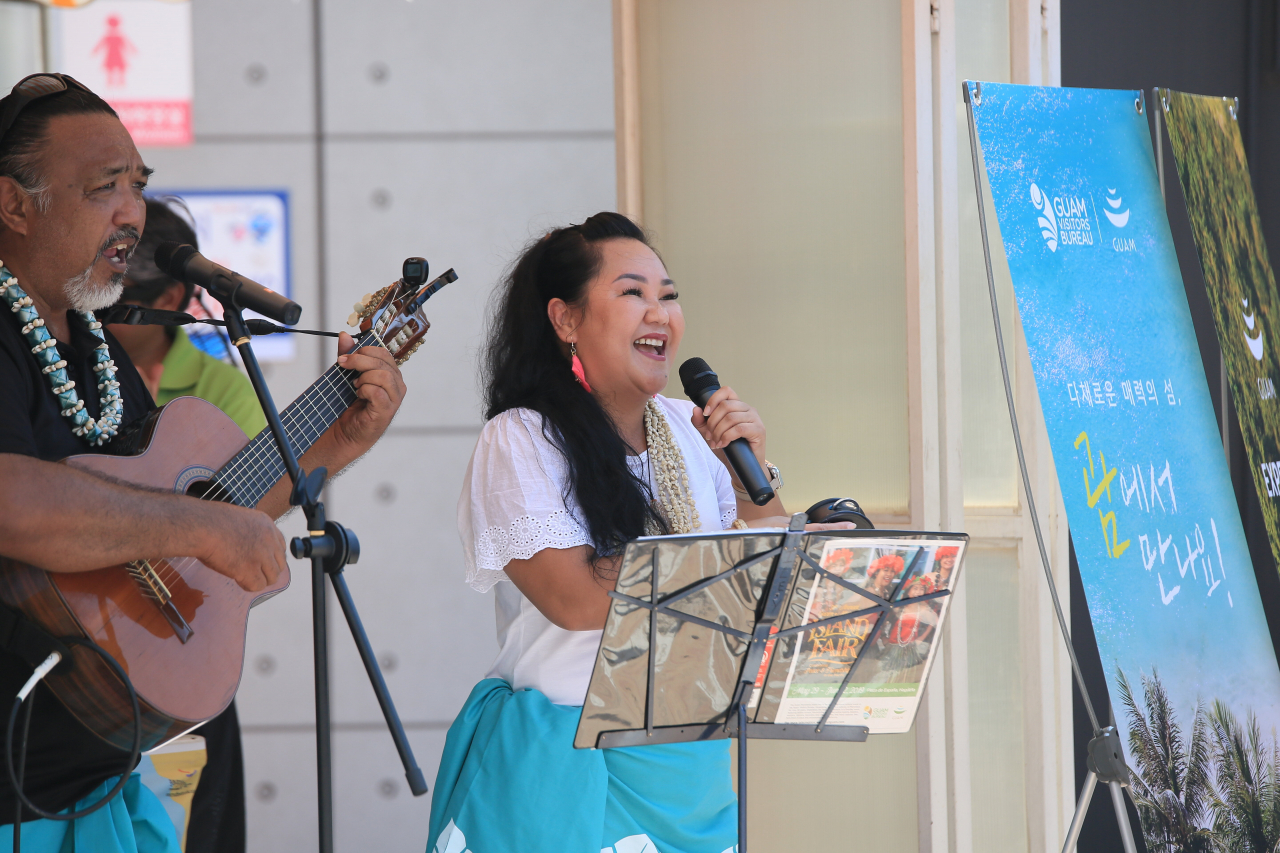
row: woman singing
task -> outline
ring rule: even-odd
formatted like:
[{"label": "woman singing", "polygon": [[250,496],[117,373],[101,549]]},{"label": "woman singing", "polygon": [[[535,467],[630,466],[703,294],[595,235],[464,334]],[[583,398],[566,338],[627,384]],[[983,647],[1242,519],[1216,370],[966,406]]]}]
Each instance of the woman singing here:
[{"label": "woman singing", "polygon": [[737,437],[746,438],[765,470],[765,430],[756,411],[725,386],[699,411],[692,403],[660,396],[676,358],[685,323],[674,283],[640,229],[623,215],[601,212],[579,225],[554,230],[528,247],[509,273],[491,329],[484,362],[487,418],[463,484],[458,517],[470,586],[482,592],[495,586],[499,655],[488,677],[476,686],[449,732],[433,795],[429,843],[437,853],[654,853],[722,853],[736,846],[736,800],[730,784],[729,743],[725,740],[609,750],[574,750],[572,744],[625,543],[641,535],[709,531],[748,526],[786,526],[780,499],[758,508],[741,492],[720,450]]}]

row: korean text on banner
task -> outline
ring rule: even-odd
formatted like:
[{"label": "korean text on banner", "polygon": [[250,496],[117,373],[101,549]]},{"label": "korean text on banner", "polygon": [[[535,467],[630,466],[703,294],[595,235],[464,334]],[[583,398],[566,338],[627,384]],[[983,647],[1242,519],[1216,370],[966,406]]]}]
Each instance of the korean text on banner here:
[{"label": "korean text on banner", "polygon": [[1110,696],[1134,774],[1133,790],[1149,845],[1160,850],[1170,820],[1208,832],[1215,819],[1205,785],[1232,772],[1210,738],[1255,714],[1262,733],[1280,729],[1280,676],[1228,473],[1157,178],[1141,92],[1044,88],[969,82],[971,107]]}]

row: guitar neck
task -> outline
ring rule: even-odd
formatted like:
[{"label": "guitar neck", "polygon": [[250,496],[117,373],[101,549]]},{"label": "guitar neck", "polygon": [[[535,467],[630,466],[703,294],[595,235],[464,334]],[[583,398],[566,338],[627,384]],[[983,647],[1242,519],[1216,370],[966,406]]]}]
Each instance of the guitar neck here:
[{"label": "guitar neck", "polygon": [[[358,373],[335,364],[280,414],[282,424],[295,453],[301,457],[357,398],[354,383]],[[241,506],[252,507],[287,473],[270,428],[266,427],[216,473],[205,496],[211,499],[226,500]],[[371,330],[356,337],[355,348],[383,345]]]}]

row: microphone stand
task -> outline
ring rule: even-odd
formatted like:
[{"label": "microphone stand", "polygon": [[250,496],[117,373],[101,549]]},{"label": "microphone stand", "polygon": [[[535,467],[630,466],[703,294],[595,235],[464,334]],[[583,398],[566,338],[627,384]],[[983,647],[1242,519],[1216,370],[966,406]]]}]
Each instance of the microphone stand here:
[{"label": "microphone stand", "polygon": [[422,770],[418,766],[343,574],[344,566],[357,563],[360,545],[354,532],[327,518],[320,498],[328,472],[323,466],[309,473],[302,471],[250,343],[251,335],[239,307],[230,299],[222,301],[227,329],[242,358],[293,486],[290,498],[291,506],[301,506],[307,521],[308,537],[295,537],[289,546],[294,558],[312,560],[312,598],[317,750],[319,853],[333,852],[333,825],[331,716],[327,638],[327,618],[324,579],[327,574],[347,621],[403,765],[412,795],[421,796],[428,791]]}]

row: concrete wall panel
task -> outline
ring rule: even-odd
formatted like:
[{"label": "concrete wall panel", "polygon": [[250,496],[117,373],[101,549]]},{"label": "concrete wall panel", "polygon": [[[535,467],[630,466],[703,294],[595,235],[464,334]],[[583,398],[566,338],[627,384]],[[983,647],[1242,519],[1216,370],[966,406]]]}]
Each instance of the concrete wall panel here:
[{"label": "concrete wall panel", "polygon": [[343,328],[355,300],[397,278],[403,258],[420,254],[430,261],[433,275],[454,266],[460,278],[433,297],[426,310],[433,325],[423,346],[403,369],[412,389],[396,422],[399,427],[479,425],[481,419],[475,359],[483,340],[484,319],[494,284],[531,236],[613,206],[616,193],[612,137],[573,140],[479,139],[409,142],[338,142],[330,145],[327,166],[329,194],[328,236],[330,328]]},{"label": "concrete wall panel", "polygon": [[611,4],[598,0],[473,0],[464,4],[447,0],[325,0],[323,10],[327,131],[354,134],[477,131],[549,131],[613,129]]},{"label": "concrete wall panel", "polygon": [[297,0],[194,0],[193,19],[195,72],[193,118],[197,139],[210,135],[249,135],[308,134],[314,131],[314,77],[311,3]]}]

